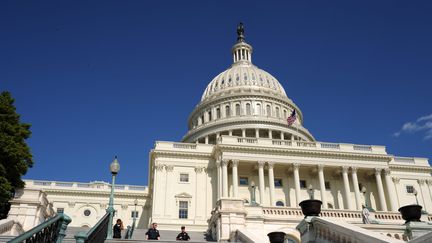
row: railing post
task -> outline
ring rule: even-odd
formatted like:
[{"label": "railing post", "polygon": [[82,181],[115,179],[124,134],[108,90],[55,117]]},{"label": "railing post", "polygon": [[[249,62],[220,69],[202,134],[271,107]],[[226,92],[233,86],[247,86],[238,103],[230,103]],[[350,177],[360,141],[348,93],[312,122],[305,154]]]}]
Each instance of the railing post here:
[{"label": "railing post", "polygon": [[84,232],[77,232],[79,233],[74,236],[74,237],[76,241],[76,243],[85,243],[85,241],[87,238],[86,233]]},{"label": "railing post", "polygon": [[64,238],[66,235],[66,231],[68,224],[72,221],[70,217],[64,214],[63,213],[61,220],[60,229],[58,237],[56,243],[62,243]]}]

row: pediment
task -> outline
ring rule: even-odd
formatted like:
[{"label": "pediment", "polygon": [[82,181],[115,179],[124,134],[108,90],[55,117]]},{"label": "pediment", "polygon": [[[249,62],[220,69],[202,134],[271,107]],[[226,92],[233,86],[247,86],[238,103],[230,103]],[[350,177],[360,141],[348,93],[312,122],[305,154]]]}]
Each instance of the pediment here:
[{"label": "pediment", "polygon": [[192,195],[189,194],[185,192],[175,195],[176,198],[192,198]]}]

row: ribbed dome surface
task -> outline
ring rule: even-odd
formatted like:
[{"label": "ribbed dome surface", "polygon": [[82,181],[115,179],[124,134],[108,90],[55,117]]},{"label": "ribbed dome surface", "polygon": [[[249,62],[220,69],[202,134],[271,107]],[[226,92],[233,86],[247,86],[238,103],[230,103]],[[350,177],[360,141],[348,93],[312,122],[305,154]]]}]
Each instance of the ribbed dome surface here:
[{"label": "ribbed dome surface", "polygon": [[224,71],[218,75],[209,83],[202,96],[201,101],[209,99],[214,95],[220,92],[224,92],[233,89],[244,88],[249,90],[254,87],[269,89],[267,90],[277,96],[282,96],[287,97],[284,89],[277,79],[267,72],[257,67],[249,62],[242,62],[233,64],[229,69]]}]

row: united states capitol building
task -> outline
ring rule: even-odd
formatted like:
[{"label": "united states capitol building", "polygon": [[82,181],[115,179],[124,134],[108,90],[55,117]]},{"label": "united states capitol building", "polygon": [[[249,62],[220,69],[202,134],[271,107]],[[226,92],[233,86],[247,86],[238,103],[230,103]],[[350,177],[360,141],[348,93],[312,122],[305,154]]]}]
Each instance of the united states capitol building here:
[{"label": "united states capitol building", "polygon": [[[426,228],[432,220],[432,187],[431,168],[426,158],[400,157],[386,153],[386,146],[323,142],[317,140],[303,125],[305,119],[300,107],[291,100],[278,79],[253,64],[253,47],[246,42],[243,29],[239,27],[237,40],[231,49],[233,63],[230,67],[213,78],[203,92],[200,102],[193,109],[188,120],[188,131],[181,141],[157,141],[149,154],[148,186],[116,185],[114,205],[117,218],[121,218],[127,225],[131,225],[133,216],[138,216],[138,228],[147,229],[151,222],[157,222],[160,230],[177,230],[184,224],[189,231],[206,232],[215,241],[268,242],[267,233],[275,231],[284,231],[289,242],[300,242],[314,226],[313,236],[316,242],[370,242],[375,239],[379,242],[401,242],[411,240],[398,209],[403,206],[417,203],[423,206],[422,220]],[[57,212],[63,212],[73,218],[69,226],[80,227],[91,227],[105,214],[111,184],[98,181],[87,183],[27,180],[25,189],[15,196],[9,216],[19,222],[26,231]],[[311,197],[322,200],[321,216],[306,222],[298,203]],[[364,223],[363,206],[370,210],[368,223]],[[287,119],[295,111],[294,124],[287,125]]]}]

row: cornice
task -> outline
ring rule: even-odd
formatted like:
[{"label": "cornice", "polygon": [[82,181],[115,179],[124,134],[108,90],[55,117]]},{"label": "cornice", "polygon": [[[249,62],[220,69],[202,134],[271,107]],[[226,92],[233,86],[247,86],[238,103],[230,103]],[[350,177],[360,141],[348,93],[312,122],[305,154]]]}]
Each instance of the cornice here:
[{"label": "cornice", "polygon": [[[90,196],[101,197],[101,196],[109,198],[110,192],[108,191],[89,191],[73,190],[69,190],[49,189],[45,189],[43,190],[49,194],[47,195],[83,195]],[[119,192],[115,192],[115,196],[118,197],[126,197],[137,198],[135,197],[144,198],[150,198],[148,192],[142,193],[131,193]]]},{"label": "cornice", "polygon": [[191,157],[196,158],[207,159],[211,158],[211,154],[213,153],[197,152],[193,152],[175,151],[157,150],[153,150],[152,153],[152,159],[156,159],[154,158],[159,155],[164,155],[171,158],[178,158]]},{"label": "cornice", "polygon": [[317,158],[330,158],[347,159],[377,161],[390,162],[392,157],[389,155],[369,154],[346,152],[329,151],[307,150],[301,150],[286,148],[260,147],[249,146],[241,145],[243,146],[234,145],[230,145],[218,144],[215,149],[219,149],[223,151],[238,152],[240,151],[245,152],[249,152],[274,153],[293,156],[299,156]]},{"label": "cornice", "polygon": [[410,164],[412,165],[389,165],[390,170],[391,169],[407,171],[419,171],[428,172],[432,172],[432,167],[418,166],[414,165]]}]

